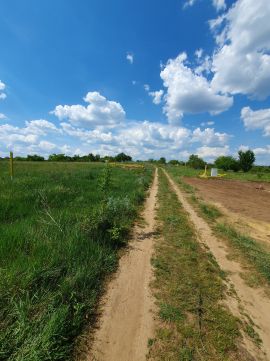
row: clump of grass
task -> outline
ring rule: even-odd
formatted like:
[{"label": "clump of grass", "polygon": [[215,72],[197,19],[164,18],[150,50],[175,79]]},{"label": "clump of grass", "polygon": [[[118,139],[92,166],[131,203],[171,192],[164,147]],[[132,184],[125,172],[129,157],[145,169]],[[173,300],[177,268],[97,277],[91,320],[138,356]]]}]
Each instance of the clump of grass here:
[{"label": "clump of grass", "polygon": [[157,332],[155,341],[150,349],[150,357],[159,360],[229,360],[242,359],[237,349],[237,344],[240,334],[238,321],[223,304],[226,291],[226,287],[223,281],[224,275],[218,266],[214,258],[197,241],[194,229],[181,205],[173,192],[168,192],[169,184],[162,172],[160,176],[159,203],[159,209],[158,214],[160,225],[161,238],[157,241],[156,252],[153,262],[156,278],[153,286],[156,291],[156,295],[159,306],[159,313],[161,324]]},{"label": "clump of grass", "polygon": [[222,216],[222,215],[218,208],[213,205],[206,203],[202,201],[198,201],[199,207],[200,210],[205,217],[209,220],[214,221],[218,219],[218,218]]},{"label": "clump of grass", "polygon": [[215,228],[219,235],[227,238],[236,249],[238,249],[257,270],[269,283],[270,281],[270,253],[267,252],[263,246],[253,239],[236,231],[234,228],[227,224],[222,223],[218,223]]},{"label": "clump of grass", "polygon": [[104,278],[117,268],[118,250],[126,242],[128,233],[145,196],[145,191],[151,180],[153,171],[150,167],[143,171],[135,169],[129,170],[118,168],[104,168],[104,164],[70,163],[15,163],[15,179],[10,183],[7,163],[0,162],[0,284],[0,359],[4,361],[50,361],[71,360],[75,341],[82,331],[85,325],[93,325],[98,298],[102,291]]}]

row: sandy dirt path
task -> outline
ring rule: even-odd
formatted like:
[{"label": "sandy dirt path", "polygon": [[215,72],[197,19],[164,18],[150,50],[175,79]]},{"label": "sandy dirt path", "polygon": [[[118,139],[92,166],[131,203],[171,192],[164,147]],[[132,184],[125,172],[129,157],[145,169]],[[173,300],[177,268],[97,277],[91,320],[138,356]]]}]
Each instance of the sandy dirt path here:
[{"label": "sandy dirt path", "polygon": [[145,361],[148,350],[148,339],[152,337],[154,332],[153,316],[154,302],[149,286],[152,276],[151,258],[153,251],[153,236],[155,228],[155,211],[156,199],[158,188],[158,174],[156,169],[153,183],[148,197],[146,201],[142,217],[145,222],[143,226],[135,226],[132,239],[129,244],[131,249],[121,258],[117,275],[110,283],[107,293],[102,303],[104,304],[99,328],[94,335],[94,340],[92,348],[86,359],[90,361]]},{"label": "sandy dirt path", "polygon": [[[263,343],[262,350],[264,351],[265,355],[256,348],[253,348],[252,343],[244,339],[245,346],[250,353],[251,353],[255,360],[270,360],[270,299],[265,296],[263,289],[257,289],[249,287],[239,275],[244,271],[239,263],[228,258],[229,253],[225,245],[220,242],[213,234],[208,223],[198,216],[196,212],[187,200],[179,188],[166,171],[164,171],[169,181],[179,200],[189,215],[192,222],[202,243],[206,244],[222,269],[229,274],[229,279],[235,290],[238,296],[240,304],[244,309],[244,312],[253,320],[256,325],[256,329]],[[234,314],[238,311],[236,304],[232,302],[228,305]]]}]

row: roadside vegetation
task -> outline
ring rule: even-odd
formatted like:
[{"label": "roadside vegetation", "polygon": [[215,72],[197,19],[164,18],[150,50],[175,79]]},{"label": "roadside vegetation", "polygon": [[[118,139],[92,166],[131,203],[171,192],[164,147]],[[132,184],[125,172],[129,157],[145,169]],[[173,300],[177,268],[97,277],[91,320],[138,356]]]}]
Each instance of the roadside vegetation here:
[{"label": "roadside vegetation", "polygon": [[224,281],[225,277],[211,254],[197,240],[195,231],[186,214],[173,191],[169,191],[170,187],[164,174],[160,171],[160,184],[158,196],[159,204],[158,216],[159,226],[159,234],[156,244],[156,250],[153,262],[156,278],[153,284],[153,288],[157,298],[160,321],[155,340],[149,340],[150,352],[149,358],[162,361],[221,360],[247,360],[238,350],[238,345],[240,338],[240,321],[233,316],[223,303],[226,298],[227,287]]},{"label": "roadside vegetation", "polygon": [[127,169],[99,164],[80,163],[14,162],[15,178],[10,182],[7,162],[0,162],[0,169],[0,359],[11,361],[58,361],[71,359],[76,339],[86,325],[94,325],[97,302],[102,291],[104,277],[116,269],[119,254],[118,250],[126,244],[128,235],[152,178],[152,168],[141,168]]}]

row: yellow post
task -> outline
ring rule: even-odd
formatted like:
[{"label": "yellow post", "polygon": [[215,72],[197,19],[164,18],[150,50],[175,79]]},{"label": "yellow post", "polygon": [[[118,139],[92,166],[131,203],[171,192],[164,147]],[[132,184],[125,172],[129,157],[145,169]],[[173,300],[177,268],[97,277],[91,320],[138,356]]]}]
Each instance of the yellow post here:
[{"label": "yellow post", "polygon": [[10,152],[10,175],[12,181],[13,179],[14,172],[13,161],[13,152]]}]

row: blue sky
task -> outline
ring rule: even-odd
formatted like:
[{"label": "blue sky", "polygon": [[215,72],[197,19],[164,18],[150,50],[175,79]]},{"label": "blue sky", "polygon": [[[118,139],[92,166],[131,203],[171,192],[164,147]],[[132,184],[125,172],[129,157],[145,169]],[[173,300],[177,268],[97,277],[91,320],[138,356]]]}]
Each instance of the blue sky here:
[{"label": "blue sky", "polygon": [[266,0],[173,0],[167,2],[159,0],[137,1],[63,0],[40,2],[29,0],[0,1],[0,42],[1,46],[0,67],[0,153],[5,156],[11,149],[18,155],[38,153],[46,156],[51,153],[84,154],[92,152],[102,154],[113,154],[123,151],[138,159],[158,158],[163,155],[168,158],[185,159],[192,153],[199,154],[209,161],[222,154],[236,154],[240,148],[254,148],[258,164],[270,164],[270,1]]}]

